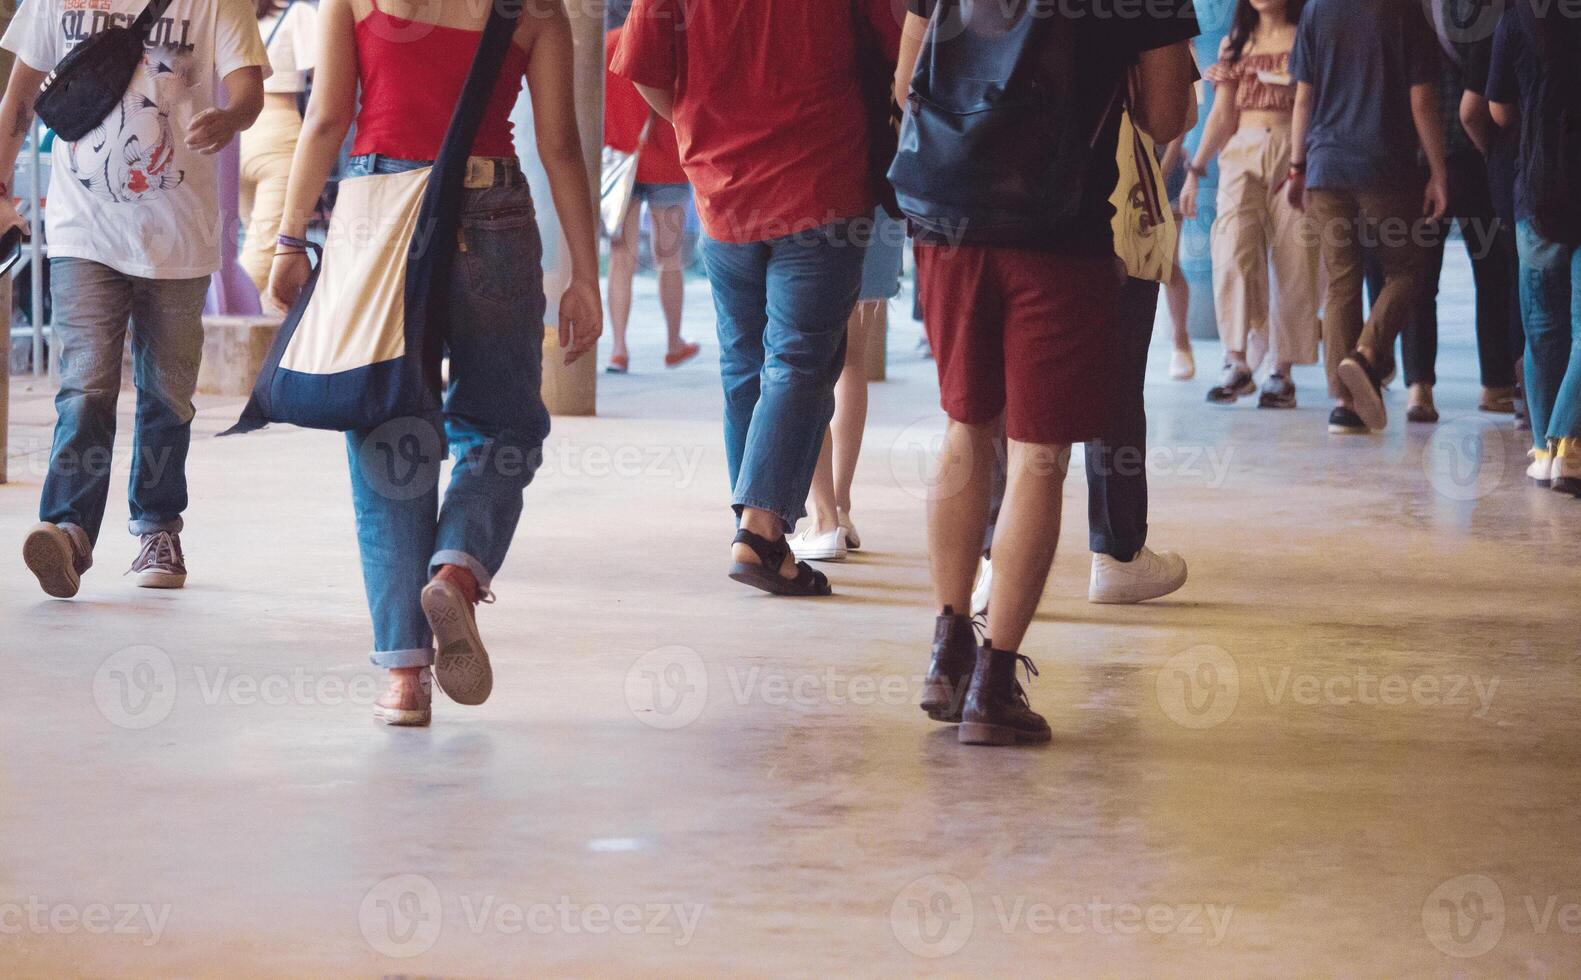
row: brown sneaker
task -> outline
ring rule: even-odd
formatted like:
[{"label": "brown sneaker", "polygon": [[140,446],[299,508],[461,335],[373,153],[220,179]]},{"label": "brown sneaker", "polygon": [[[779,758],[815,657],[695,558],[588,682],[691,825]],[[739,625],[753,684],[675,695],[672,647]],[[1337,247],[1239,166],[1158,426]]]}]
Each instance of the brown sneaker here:
[{"label": "brown sneaker", "polygon": [[976,661],[976,644],[971,621],[967,616],[955,614],[948,605],[936,620],[931,662],[924,683],[920,707],[934,720],[949,723],[960,723],[962,706]]},{"label": "brown sneaker", "polygon": [[416,684],[398,683],[393,679],[389,688],[375,703],[374,715],[377,720],[387,725],[401,727],[425,727],[431,724],[432,679],[429,669],[423,669],[418,676]]},{"label": "brown sneaker", "polygon": [[142,547],[128,572],[135,575],[135,583],[138,587],[156,589],[181,589],[186,582],[187,572],[178,534],[170,531],[158,531],[141,536]]},{"label": "brown sneaker", "polygon": [[23,561],[36,577],[45,593],[56,598],[70,598],[76,595],[80,588],[81,577],[93,563],[87,533],[75,525],[42,522],[31,528],[23,542]]},{"label": "brown sneaker", "polygon": [[986,641],[977,654],[976,664],[962,713],[962,723],[959,729],[959,741],[964,744],[1003,746],[1049,742],[1052,732],[1045,719],[1031,709],[1027,694],[1014,676],[1018,662],[1026,668],[1029,680],[1038,673],[1031,659],[1014,652],[994,649]]},{"label": "brown sneaker", "polygon": [[421,605],[434,636],[436,647],[435,675],[440,687],[452,700],[465,705],[479,705],[486,701],[492,691],[492,668],[477,626],[473,596],[466,595],[461,586],[441,572],[421,591]]}]

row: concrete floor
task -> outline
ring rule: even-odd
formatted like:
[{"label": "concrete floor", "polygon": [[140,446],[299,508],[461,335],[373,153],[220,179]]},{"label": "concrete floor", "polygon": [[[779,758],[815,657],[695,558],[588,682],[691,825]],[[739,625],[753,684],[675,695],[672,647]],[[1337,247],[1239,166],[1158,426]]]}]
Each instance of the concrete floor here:
[{"label": "concrete floor", "polygon": [[[338,437],[291,430],[196,444],[188,548],[193,584],[180,594],[138,592],[117,575],[134,554],[119,499],[80,599],[46,602],[12,554],[34,511],[51,415],[46,391],[14,391],[14,484],[0,489],[0,648],[8,668],[0,735],[0,969],[6,975],[896,975],[1557,977],[1581,974],[1581,789],[1574,605],[1581,583],[1581,503],[1521,485],[1522,443],[1505,420],[1477,416],[1463,267],[1456,263],[1448,291],[1439,428],[1395,426],[1379,439],[1330,439],[1316,369],[1299,371],[1303,409],[1280,414],[1202,405],[1215,352],[1199,343],[1205,377],[1189,385],[1164,381],[1164,346],[1154,348],[1154,543],[1188,556],[1192,580],[1177,597],[1142,608],[1087,605],[1083,480],[1069,483],[1070,530],[1027,650],[1043,668],[1031,695],[1055,728],[1053,745],[1025,752],[966,749],[914,707],[931,627],[922,524],[926,450],[941,428],[932,375],[904,318],[891,337],[892,381],[877,387],[854,512],[870,550],[832,573],[839,597],[816,603],[767,600],[724,579],[729,526],[713,366],[659,370],[651,281],[643,285],[633,377],[601,380],[600,418],[561,420],[485,626],[497,669],[495,697],[479,710],[439,701],[431,731],[384,730],[369,718],[376,689]],[[206,437],[229,423],[239,405],[206,400],[197,424]],[[709,339],[712,313],[699,286],[690,334]]]}]

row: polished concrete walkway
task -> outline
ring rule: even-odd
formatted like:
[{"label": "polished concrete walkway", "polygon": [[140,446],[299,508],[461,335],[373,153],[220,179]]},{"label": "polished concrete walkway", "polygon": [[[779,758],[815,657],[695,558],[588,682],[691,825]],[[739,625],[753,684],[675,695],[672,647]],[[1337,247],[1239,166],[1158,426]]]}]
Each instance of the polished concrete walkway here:
[{"label": "polished concrete walkway", "polygon": [[[45,392],[15,391],[13,485],[0,489],[0,649],[7,667],[0,727],[0,973],[7,975],[789,975],[1560,977],[1581,973],[1581,704],[1576,685],[1581,503],[1521,485],[1522,447],[1506,421],[1477,415],[1464,285],[1449,290],[1439,428],[1397,426],[1378,439],[1331,439],[1315,370],[1299,373],[1303,409],[1283,415],[1202,405],[1208,380],[1170,384],[1154,348],[1154,543],[1187,555],[1192,579],[1179,596],[1142,608],[1087,605],[1083,480],[1071,479],[1066,544],[1026,650],[1043,668],[1031,695],[1055,728],[1053,745],[1030,751],[966,749],[914,707],[931,626],[922,525],[926,451],[941,429],[931,372],[905,319],[891,338],[893,380],[877,387],[855,512],[869,550],[832,573],[839,596],[823,602],[770,601],[724,579],[729,526],[713,367],[659,370],[650,283],[633,377],[601,380],[601,417],[560,421],[494,605],[481,613],[498,668],[495,697],[479,710],[439,701],[431,731],[388,731],[370,721],[373,680],[341,444],[334,435],[282,430],[195,446],[188,549],[193,585],[182,594],[139,593],[118,576],[134,552],[116,499],[95,568],[77,602],[44,601],[13,554],[34,510],[50,412]],[[198,425],[208,435],[228,424],[238,405],[205,401]],[[712,319],[699,290],[691,334],[707,339]]]}]

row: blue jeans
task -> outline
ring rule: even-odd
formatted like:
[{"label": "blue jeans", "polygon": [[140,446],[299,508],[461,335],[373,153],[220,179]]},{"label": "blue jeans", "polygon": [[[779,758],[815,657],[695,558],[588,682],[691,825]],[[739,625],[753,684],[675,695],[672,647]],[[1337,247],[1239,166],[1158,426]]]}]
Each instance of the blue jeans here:
[{"label": "blue jeans", "polygon": [[[551,421],[541,395],[545,302],[541,267],[542,250],[531,193],[524,182],[465,191],[456,261],[448,284],[449,380],[443,411],[429,417],[394,420],[376,428],[346,433],[360,553],[374,632],[373,664],[389,669],[432,665],[432,635],[420,605],[420,592],[438,566],[448,564],[469,568],[485,593],[503,563],[523,509],[523,491],[538,470]],[[349,176],[399,172],[426,164],[380,157],[355,157]],[[442,503],[439,494],[440,467],[447,454],[455,461]]]},{"label": "blue jeans", "polygon": [[54,330],[61,353],[61,386],[56,398],[57,420],[49,467],[42,493],[39,516],[43,521],[81,526],[92,543],[97,541],[108,496],[123,353],[129,319],[137,404],[129,492],[131,534],[143,534],[161,530],[180,531],[188,494],[185,470],[195,409],[192,402],[203,348],[203,311],[210,278],[150,279],[128,275],[91,260],[63,257],[50,259]]},{"label": "blue jeans", "polygon": [[1529,220],[1518,223],[1517,242],[1520,260],[1520,293],[1527,344],[1525,367],[1527,395],[1535,447],[1545,449],[1548,439],[1581,438],[1581,249],[1545,240]]},{"label": "blue jeans", "polygon": [[705,238],[704,256],[717,310],[725,406],[724,424],[727,459],[736,512],[748,506],[778,515],[789,531],[802,516],[820,450],[834,409],[833,387],[843,367],[847,325],[861,282],[865,248],[850,235],[849,223],[844,221],[769,241],[733,245]]}]

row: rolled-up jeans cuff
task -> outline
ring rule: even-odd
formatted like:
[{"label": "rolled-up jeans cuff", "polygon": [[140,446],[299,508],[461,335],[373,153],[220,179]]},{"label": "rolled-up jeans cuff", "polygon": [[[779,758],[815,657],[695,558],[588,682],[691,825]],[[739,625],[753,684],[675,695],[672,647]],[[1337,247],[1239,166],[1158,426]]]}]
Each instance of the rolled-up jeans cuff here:
[{"label": "rolled-up jeans cuff", "polygon": [[746,497],[736,499],[733,505],[739,518],[743,509],[748,507],[770,513],[779,517],[783,523],[785,532],[788,534],[805,514],[805,510],[790,509],[758,499]]},{"label": "rolled-up jeans cuff", "polygon": [[164,531],[179,534],[184,528],[184,519],[179,516],[166,521],[134,520],[129,522],[129,531],[134,537]]},{"label": "rolled-up jeans cuff", "polygon": [[429,666],[433,664],[435,659],[434,653],[431,647],[427,648],[395,651],[376,651],[370,655],[370,662],[375,666],[386,669],[411,668]]},{"label": "rolled-up jeans cuff", "polygon": [[434,573],[443,565],[451,565],[465,568],[472,573],[481,591],[487,593],[491,591],[491,583],[492,577],[489,571],[484,565],[471,555],[458,550],[439,550],[430,559],[430,574]]}]

